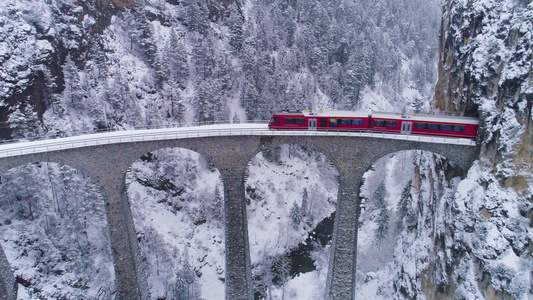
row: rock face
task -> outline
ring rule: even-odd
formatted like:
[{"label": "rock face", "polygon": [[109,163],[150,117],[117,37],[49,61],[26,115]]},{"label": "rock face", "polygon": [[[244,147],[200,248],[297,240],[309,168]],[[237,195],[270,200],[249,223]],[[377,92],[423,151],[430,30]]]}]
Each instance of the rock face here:
[{"label": "rock face", "polygon": [[[533,119],[532,115],[533,89],[532,61],[533,57],[533,3],[528,0],[449,0],[445,2],[440,41],[439,76],[435,93],[435,104],[438,109],[451,114],[479,115],[481,119],[480,134],[477,140],[481,147],[481,153],[478,164],[474,166],[459,187],[454,200],[455,204],[450,213],[456,221],[447,228],[452,244],[446,243],[456,257],[449,257],[447,287],[439,292],[431,291],[431,287],[425,292],[432,299],[452,297],[457,298],[513,299],[531,296],[533,292],[532,287],[533,268],[531,263],[533,241],[531,232],[533,208]],[[473,275],[479,279],[467,279]]]},{"label": "rock face", "polygon": [[[498,157],[496,164],[506,158],[510,158],[515,166],[532,163],[532,129],[533,79],[532,70],[533,51],[531,47],[533,43],[533,4],[528,0],[516,1],[479,0],[475,1],[450,0],[445,4],[442,24],[440,46],[439,75],[435,95],[435,104],[438,109],[453,114],[477,115],[481,114],[482,124],[480,141],[485,151],[489,151]],[[524,179],[511,179],[513,183]]]},{"label": "rock face", "polygon": [[[501,104],[512,107],[523,101],[529,101],[528,112],[531,111],[532,92],[531,83],[532,78],[531,71],[532,52],[530,48],[532,37],[531,30],[532,14],[531,1],[499,1],[495,0],[487,1],[464,1],[450,0],[445,3],[440,38],[439,77],[435,93],[436,106],[445,111],[475,115],[478,107],[484,99],[496,100]],[[521,116],[523,125],[530,114]]]}]

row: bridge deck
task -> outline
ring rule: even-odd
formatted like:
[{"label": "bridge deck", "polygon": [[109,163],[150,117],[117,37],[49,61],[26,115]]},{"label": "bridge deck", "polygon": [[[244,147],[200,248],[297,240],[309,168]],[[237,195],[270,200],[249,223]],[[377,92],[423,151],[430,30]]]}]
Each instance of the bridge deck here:
[{"label": "bridge deck", "polygon": [[429,143],[471,146],[476,146],[475,141],[469,139],[459,138],[440,137],[369,132],[365,131],[357,132],[335,131],[282,130],[270,130],[267,124],[253,124],[245,123],[243,124],[227,124],[172,128],[117,131],[91,134],[62,138],[44,140],[20,142],[0,145],[0,158],[12,157],[20,155],[31,154],[101,145],[146,141],[168,140],[175,139],[220,136],[250,135],[269,136],[334,136],[367,137],[388,139],[405,140]]}]

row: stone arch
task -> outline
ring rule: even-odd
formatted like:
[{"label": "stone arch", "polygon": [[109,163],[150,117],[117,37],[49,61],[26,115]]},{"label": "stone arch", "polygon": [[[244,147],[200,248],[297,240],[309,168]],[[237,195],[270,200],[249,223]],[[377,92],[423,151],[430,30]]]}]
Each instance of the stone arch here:
[{"label": "stone arch", "polygon": [[[32,159],[25,161],[14,161],[9,165],[2,168],[2,179],[0,200],[1,210],[0,220],[4,239],[0,255],[0,264],[4,265],[7,274],[13,265],[16,274],[8,274],[8,286],[13,284],[16,276],[16,283],[25,287],[17,289],[24,294],[26,287],[32,286],[32,293],[44,293],[42,297],[92,298],[97,296],[110,297],[116,290],[113,271],[112,257],[106,219],[104,199],[99,189],[85,173],[63,163],[58,163],[53,160],[37,160]],[[45,278],[42,282],[28,273],[21,272],[21,268],[28,268],[20,260],[21,255],[31,262],[36,273]],[[70,282],[68,275],[81,279],[77,282]],[[50,288],[59,281],[64,283],[56,287],[56,291]],[[83,273],[75,274],[79,269],[83,269]],[[100,290],[93,287],[99,284]],[[77,267],[69,266],[75,263]],[[49,287],[43,289],[43,284]]]},{"label": "stone arch", "polygon": [[[473,162],[478,156],[478,149],[475,147],[468,147],[457,145],[422,143],[418,142],[414,143],[405,141],[387,141],[383,143],[384,147],[380,147],[379,151],[373,151],[369,161],[370,165],[368,167],[380,159],[384,157],[405,151],[422,151],[434,153],[447,159],[451,165],[456,166],[465,172],[469,169]],[[390,147],[389,144],[394,144],[394,147]]]},{"label": "stone arch", "polygon": [[[457,176],[464,177],[474,160],[470,157],[465,158],[464,155],[455,155],[453,151],[448,151],[444,148],[440,149],[435,149],[431,147],[414,147],[410,149],[389,149],[370,158],[366,163],[363,175],[375,168],[375,164],[385,159],[395,157],[401,154],[418,152],[425,153],[429,153],[440,159],[439,164],[443,163],[447,164],[447,169],[450,173],[449,176]],[[360,181],[364,183],[365,181],[362,176]]]},{"label": "stone arch", "polygon": [[[338,171],[331,159],[311,145],[306,145],[299,140],[292,143],[273,143],[268,147],[263,147],[247,164],[245,175],[245,194],[247,205],[246,211],[250,244],[251,263],[253,270],[254,292],[256,296],[265,293],[281,293],[282,288],[275,286],[271,279],[277,280],[277,284],[283,283],[285,289],[292,289],[296,294],[315,289],[314,294],[324,294],[326,282],[317,279],[325,278],[328,271],[329,262],[327,258],[331,249],[333,225],[338,193]],[[306,278],[307,285],[302,284],[302,278]],[[298,275],[294,282],[290,279]]]},{"label": "stone arch", "polygon": [[177,145],[149,151],[133,162],[125,177],[125,186],[141,254],[143,261],[151,298],[167,297],[178,298],[184,293],[203,299],[212,299],[224,294],[225,287],[224,188],[220,172],[215,165],[199,152]]},{"label": "stone arch", "polygon": [[[430,240],[439,238],[430,235],[438,232],[438,225],[426,221],[434,218],[438,211],[449,205],[448,201],[455,191],[457,180],[450,182],[453,177],[464,177],[466,171],[461,168],[460,164],[442,155],[442,151],[435,151],[414,149],[408,150],[391,151],[373,162],[363,178],[364,185],[360,189],[361,206],[358,223],[357,260],[361,264],[356,267],[360,275],[366,277],[365,281],[359,281],[356,291],[356,298],[364,295],[369,296],[373,292],[372,287],[388,284],[384,281],[378,282],[387,275],[396,276],[405,271],[389,274],[382,274],[382,266],[391,265],[392,270],[399,265],[396,257],[402,256],[395,252],[397,247],[403,247],[401,253],[405,254],[404,262],[406,271],[415,269],[415,273],[405,272],[406,276],[420,281],[426,275],[417,260],[426,257],[429,261],[431,256],[423,251],[427,250],[422,245],[419,238],[412,238],[413,232],[427,232],[419,236],[431,236]],[[390,277],[388,282],[395,282],[395,288],[410,292],[409,288],[403,286],[410,280],[402,280],[395,277]],[[435,230],[428,233],[424,228],[433,226]],[[378,261],[374,266],[364,262]],[[381,250],[375,252],[376,247]]]}]

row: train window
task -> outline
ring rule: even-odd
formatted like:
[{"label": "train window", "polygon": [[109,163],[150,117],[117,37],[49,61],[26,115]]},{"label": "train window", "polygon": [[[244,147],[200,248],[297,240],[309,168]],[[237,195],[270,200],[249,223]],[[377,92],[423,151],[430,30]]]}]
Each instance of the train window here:
[{"label": "train window", "polygon": [[426,129],[426,123],[419,123],[415,122],[414,127],[416,129]]},{"label": "train window", "polygon": [[352,119],[351,121],[351,125],[363,125],[363,120],[361,119]]},{"label": "train window", "polygon": [[337,119],[330,119],[330,127],[337,127]]},{"label": "train window", "polygon": [[320,120],[320,127],[327,127],[327,119],[323,118],[321,119]]},{"label": "train window", "polygon": [[385,126],[385,121],[383,120],[374,120],[374,126]]},{"label": "train window", "polygon": [[341,123],[338,125],[350,125],[351,121],[350,119],[339,119],[339,123]]},{"label": "train window", "polygon": [[439,124],[432,123],[428,123],[427,125],[427,129],[432,130],[439,130]]},{"label": "train window", "polygon": [[278,117],[272,117],[271,121],[269,122],[274,123],[280,123],[280,118]]},{"label": "train window", "polygon": [[285,123],[288,124],[305,124],[305,118],[285,118]]},{"label": "train window", "polygon": [[458,125],[454,125],[453,127],[453,131],[458,132],[464,132],[465,130],[465,126]]},{"label": "train window", "polygon": [[385,126],[388,127],[396,127],[397,123],[396,121],[385,121]]},{"label": "train window", "polygon": [[444,124],[440,124],[440,130],[447,131],[452,131],[452,127],[453,127],[452,125]]}]

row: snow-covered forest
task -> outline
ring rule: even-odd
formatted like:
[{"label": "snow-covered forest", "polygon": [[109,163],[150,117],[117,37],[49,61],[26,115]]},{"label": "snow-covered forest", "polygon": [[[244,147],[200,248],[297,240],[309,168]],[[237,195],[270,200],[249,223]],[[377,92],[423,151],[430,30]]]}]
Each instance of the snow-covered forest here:
[{"label": "snow-covered forest", "polygon": [[[478,142],[482,153],[470,170],[457,170],[452,159],[418,151],[400,152],[378,160],[365,175],[359,223],[356,298],[368,299],[533,299],[533,82],[533,3],[529,0],[338,0],[327,1],[235,0],[5,0],[0,3],[0,138],[10,140],[63,137],[98,131],[263,120],[282,109],[336,109],[435,113],[480,116],[481,126]],[[0,173],[0,244],[16,277],[19,299],[113,299],[115,295],[114,269],[106,224],[105,201],[97,187],[79,171],[53,163],[39,162]],[[126,175],[127,192],[152,299],[223,299],[225,286],[223,184],[217,169],[197,153],[179,149],[159,149],[138,158]],[[261,152],[248,163],[245,186],[254,299],[324,299],[338,186],[337,171],[323,154],[294,144]]]},{"label": "snow-covered forest", "polygon": [[194,152],[182,149],[162,149],[144,155],[132,165],[132,169],[127,178],[128,192],[134,221],[142,253],[148,265],[148,281],[152,298],[157,299],[215,299],[224,293],[224,238],[223,189],[218,170],[211,168],[205,159]]},{"label": "snow-covered forest", "polygon": [[51,163],[36,163],[15,168],[2,175],[2,183],[0,187],[0,230],[1,244],[13,269],[19,286],[18,299],[110,299],[115,293],[114,270],[108,233],[104,202],[96,187],[80,173],[69,167]]},{"label": "snow-covered forest", "polygon": [[438,1],[355,1],[351,0],[306,2],[302,1],[175,1],[149,0],[137,1],[133,9],[123,8],[119,0],[107,5],[99,1],[83,3],[66,0],[42,1],[21,1],[7,0],[0,7],[1,25],[0,72],[2,79],[0,113],[4,126],[12,130],[4,130],[4,137],[64,136],[104,129],[174,126],[196,122],[264,120],[280,109],[325,108],[352,109],[384,109],[411,110],[410,103],[416,104],[417,109],[428,108],[436,75],[437,44],[440,6]]}]

